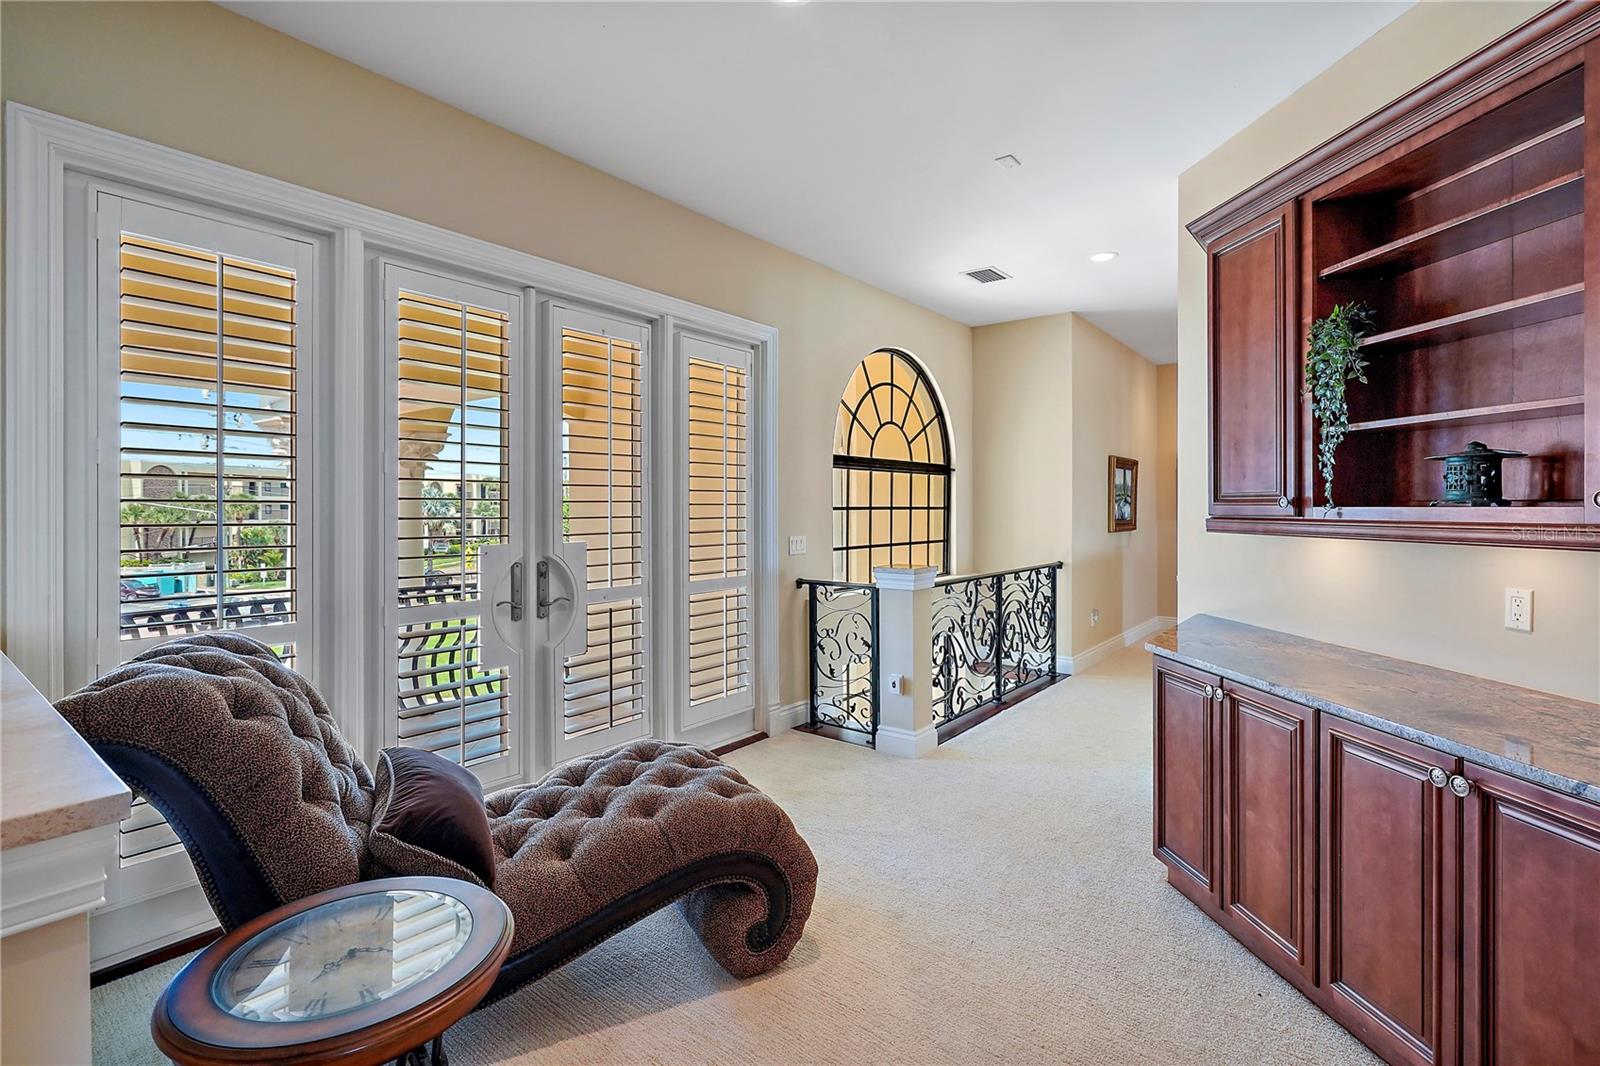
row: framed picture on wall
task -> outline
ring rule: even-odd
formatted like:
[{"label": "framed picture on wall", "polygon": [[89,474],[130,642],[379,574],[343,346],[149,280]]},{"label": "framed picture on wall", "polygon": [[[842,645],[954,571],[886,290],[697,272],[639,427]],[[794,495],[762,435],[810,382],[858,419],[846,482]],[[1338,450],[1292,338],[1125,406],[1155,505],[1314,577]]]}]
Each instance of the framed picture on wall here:
[{"label": "framed picture on wall", "polygon": [[1110,456],[1108,466],[1108,529],[1112,532],[1133,531],[1137,525],[1137,498],[1138,460],[1116,456]]}]

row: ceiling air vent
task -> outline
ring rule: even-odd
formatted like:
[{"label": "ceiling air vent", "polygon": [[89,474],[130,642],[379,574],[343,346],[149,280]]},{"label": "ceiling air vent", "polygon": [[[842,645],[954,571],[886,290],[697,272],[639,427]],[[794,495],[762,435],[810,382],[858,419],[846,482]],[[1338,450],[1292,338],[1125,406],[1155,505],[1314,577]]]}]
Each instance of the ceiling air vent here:
[{"label": "ceiling air vent", "polygon": [[1013,276],[991,266],[962,272],[968,277],[982,284],[987,284],[1009,279]]}]

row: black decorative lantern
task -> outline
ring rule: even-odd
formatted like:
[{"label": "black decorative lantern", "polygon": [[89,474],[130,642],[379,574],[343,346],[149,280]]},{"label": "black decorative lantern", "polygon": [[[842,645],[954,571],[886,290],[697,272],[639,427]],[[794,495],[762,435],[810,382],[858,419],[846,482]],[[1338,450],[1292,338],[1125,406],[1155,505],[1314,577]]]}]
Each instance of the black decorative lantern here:
[{"label": "black decorative lantern", "polygon": [[1503,459],[1510,457],[1521,457],[1528,454],[1520,451],[1493,449],[1478,441],[1470,441],[1461,452],[1447,455],[1428,456],[1429,461],[1443,461],[1444,498],[1434,504],[1481,506],[1506,506],[1509,502],[1501,496]]}]

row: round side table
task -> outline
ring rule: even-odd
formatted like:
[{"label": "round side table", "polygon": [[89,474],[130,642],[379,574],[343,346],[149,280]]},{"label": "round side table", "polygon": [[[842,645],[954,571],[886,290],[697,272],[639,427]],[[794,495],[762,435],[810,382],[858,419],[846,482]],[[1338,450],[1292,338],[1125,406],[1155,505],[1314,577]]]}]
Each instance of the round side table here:
[{"label": "round side table", "polygon": [[183,1066],[294,1062],[374,1066],[386,1062],[446,1064],[441,1034],[481,1000],[493,983],[512,942],[513,919],[504,902],[484,888],[465,881],[432,877],[404,877],[356,883],[307,897],[256,918],[211,944],[173,979],[154,1008],[151,1030],[159,1050]]}]

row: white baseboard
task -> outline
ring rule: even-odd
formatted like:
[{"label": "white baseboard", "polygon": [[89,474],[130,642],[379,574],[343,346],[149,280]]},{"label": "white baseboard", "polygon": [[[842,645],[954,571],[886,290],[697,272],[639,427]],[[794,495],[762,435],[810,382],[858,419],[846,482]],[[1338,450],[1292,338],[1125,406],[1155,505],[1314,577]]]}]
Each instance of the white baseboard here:
[{"label": "white baseboard", "polygon": [[1176,617],[1156,616],[1123,631],[1075,655],[1058,657],[1058,671],[1067,674],[1081,673],[1120,649],[1139,643],[1155,633],[1178,624]]},{"label": "white baseboard", "polygon": [[807,700],[794,703],[776,706],[770,709],[767,716],[766,731],[769,737],[775,737],[794,727],[804,724],[809,720],[810,709]]},{"label": "white baseboard", "polygon": [[931,724],[918,731],[905,730],[880,724],[876,738],[876,750],[880,753],[898,757],[915,758],[928,754],[938,747],[937,725]]}]

